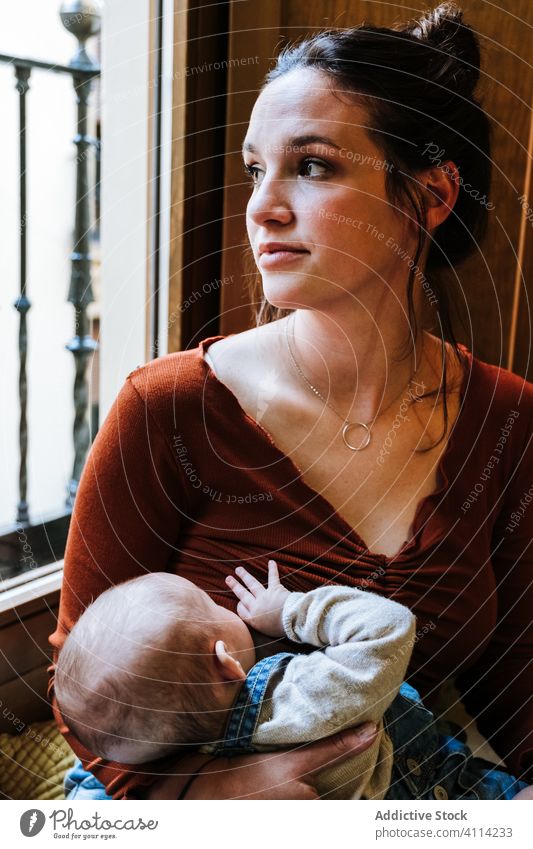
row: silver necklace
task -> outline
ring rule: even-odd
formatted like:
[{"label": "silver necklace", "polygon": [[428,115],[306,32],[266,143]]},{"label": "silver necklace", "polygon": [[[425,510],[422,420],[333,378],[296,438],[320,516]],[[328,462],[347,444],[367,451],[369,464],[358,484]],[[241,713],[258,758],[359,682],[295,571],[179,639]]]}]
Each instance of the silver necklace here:
[{"label": "silver necklace", "polygon": [[[370,443],[372,438],[371,428],[377,419],[381,417],[392,405],[402,393],[403,389],[398,394],[390,403],[390,404],[370,421],[366,423],[359,421],[351,422],[344,417],[337,411],[308,379],[300,367],[291,348],[288,331],[289,325],[289,321],[287,321],[285,327],[285,334],[288,351],[295,369],[307,386],[344,424],[342,431],[342,439],[347,448],[353,451],[360,451],[367,447]],[[355,428],[363,428],[365,432],[363,439],[359,445],[353,445],[348,439],[349,433]],[[410,389],[412,381],[415,375],[417,370],[412,373],[405,389]],[[294,341],[294,328],[295,312],[292,315],[292,336]]]}]

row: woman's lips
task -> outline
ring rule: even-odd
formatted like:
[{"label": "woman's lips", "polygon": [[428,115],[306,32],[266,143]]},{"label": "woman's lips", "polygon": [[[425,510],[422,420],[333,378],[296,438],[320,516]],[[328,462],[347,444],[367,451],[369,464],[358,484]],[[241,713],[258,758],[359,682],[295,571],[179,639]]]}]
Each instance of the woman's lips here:
[{"label": "woman's lips", "polygon": [[259,258],[259,263],[261,267],[270,268],[281,266],[295,262],[303,256],[308,254],[310,252],[303,250],[277,250],[273,252],[263,252]]}]

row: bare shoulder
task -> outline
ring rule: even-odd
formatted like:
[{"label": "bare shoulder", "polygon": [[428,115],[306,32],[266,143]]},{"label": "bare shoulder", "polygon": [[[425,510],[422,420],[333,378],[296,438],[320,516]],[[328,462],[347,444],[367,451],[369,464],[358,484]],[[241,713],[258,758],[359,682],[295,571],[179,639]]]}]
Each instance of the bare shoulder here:
[{"label": "bare shoulder", "polygon": [[253,382],[264,373],[266,367],[270,367],[278,357],[282,327],[279,322],[274,322],[225,337],[211,344],[206,354],[206,359],[210,363],[219,379],[231,386]]},{"label": "bare shoulder", "polygon": [[[243,406],[254,401],[260,384],[275,379],[279,398],[284,381],[283,376],[287,364],[284,338],[286,326],[286,319],[280,320],[225,337],[211,344],[204,358],[212,368],[219,380],[227,385],[241,401]],[[441,340],[426,332],[425,345],[427,361],[425,372],[425,383],[428,389],[438,389],[442,376],[442,347]],[[449,395],[458,395],[464,378],[464,369],[453,354],[451,345],[446,343],[447,369],[447,383]]]}]

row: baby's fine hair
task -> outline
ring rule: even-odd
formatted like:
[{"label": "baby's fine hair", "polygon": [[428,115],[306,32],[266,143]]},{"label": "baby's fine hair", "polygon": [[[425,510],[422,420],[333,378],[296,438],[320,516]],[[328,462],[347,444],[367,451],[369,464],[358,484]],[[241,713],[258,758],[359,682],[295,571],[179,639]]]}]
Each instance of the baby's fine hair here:
[{"label": "baby's fine hair", "polygon": [[91,753],[107,759],[127,763],[141,763],[181,751],[186,747],[215,741],[221,720],[212,685],[212,640],[215,636],[215,623],[205,619],[205,609],[195,602],[196,593],[184,591],[175,581],[175,576],[167,573],[151,573],[112,587],[104,592],[85,610],[68,635],[58,657],[54,683],[56,699],[63,718],[76,737]]}]

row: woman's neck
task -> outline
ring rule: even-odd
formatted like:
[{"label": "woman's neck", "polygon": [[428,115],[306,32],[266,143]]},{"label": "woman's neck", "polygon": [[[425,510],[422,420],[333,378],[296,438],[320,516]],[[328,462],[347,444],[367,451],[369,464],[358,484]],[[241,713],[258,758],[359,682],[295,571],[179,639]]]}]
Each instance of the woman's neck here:
[{"label": "woman's neck", "polygon": [[[384,410],[403,390],[408,390],[410,378],[422,383],[421,376],[428,371],[427,356],[424,334],[420,334],[411,352],[406,356],[409,329],[404,316],[402,321],[398,312],[393,316],[379,315],[379,323],[373,315],[361,314],[361,309],[357,315],[324,313],[313,310],[298,310],[284,321],[288,338],[287,342],[280,333],[280,344],[290,345],[296,361],[307,378],[332,405],[348,415],[355,413],[362,420],[370,420],[378,409]],[[286,355],[290,363],[290,351]]]}]

